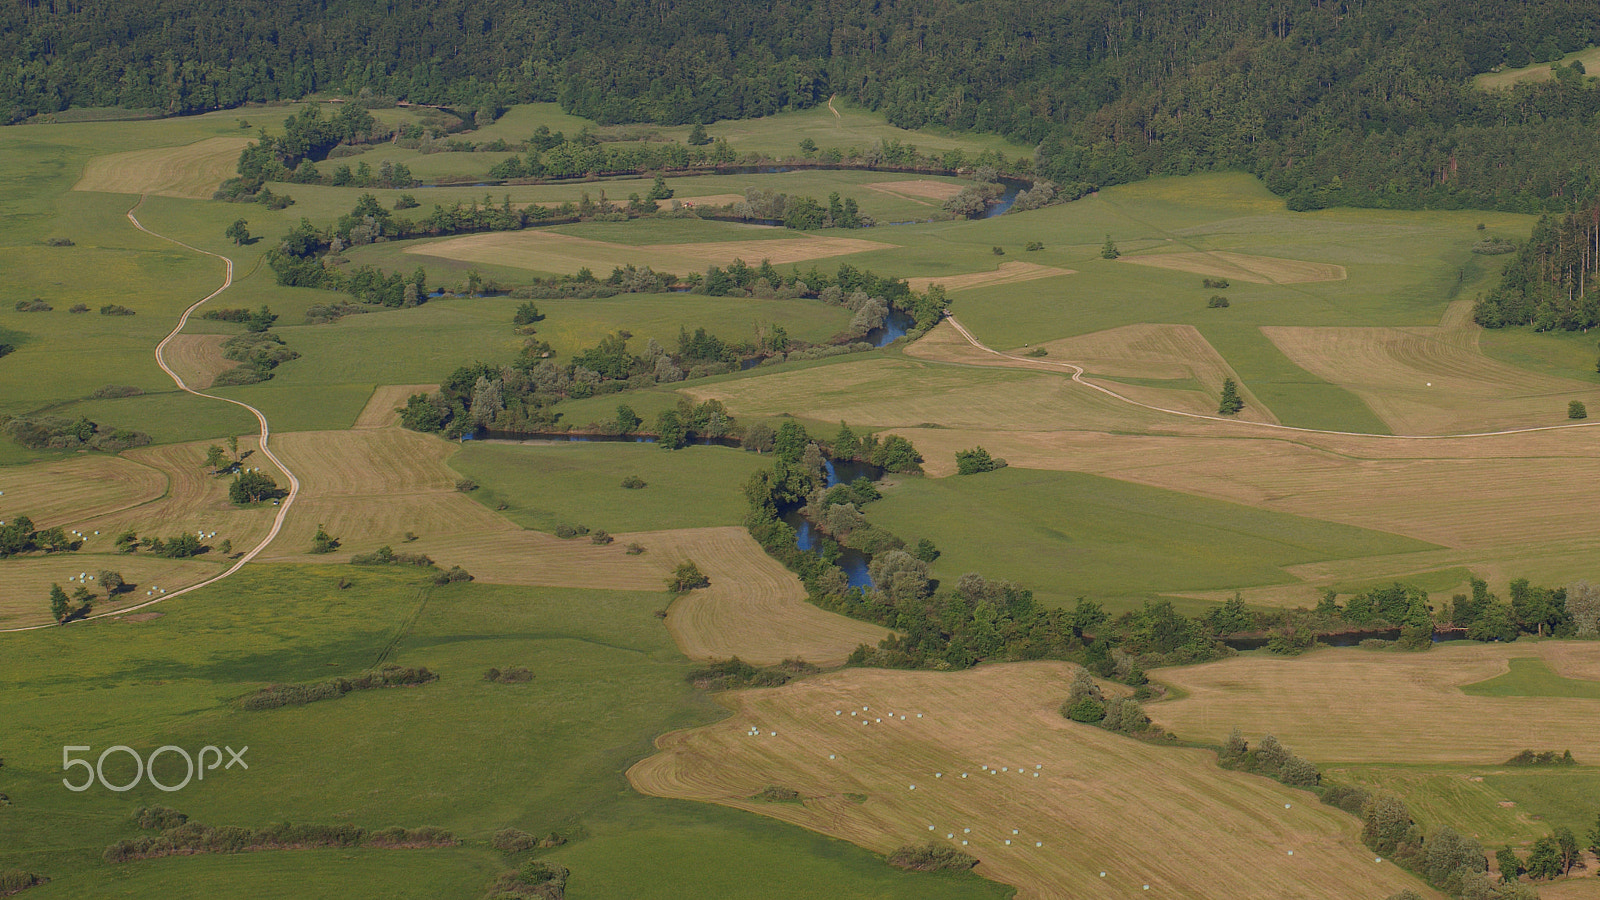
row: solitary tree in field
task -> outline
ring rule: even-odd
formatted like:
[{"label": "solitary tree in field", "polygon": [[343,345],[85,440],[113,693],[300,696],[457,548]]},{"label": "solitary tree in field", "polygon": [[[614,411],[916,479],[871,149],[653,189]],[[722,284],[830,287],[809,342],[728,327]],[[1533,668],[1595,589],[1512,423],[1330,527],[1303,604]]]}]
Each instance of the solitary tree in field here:
[{"label": "solitary tree in field", "polygon": [[64,621],[68,613],[69,605],[68,596],[59,584],[52,584],[50,595],[50,607],[53,618],[59,623]]},{"label": "solitary tree in field", "polygon": [[679,593],[709,586],[711,580],[691,561],[686,561],[676,567],[673,574],[666,581],[668,590]]},{"label": "solitary tree in field", "polygon": [[217,474],[233,465],[233,461],[227,454],[224,448],[218,445],[210,445],[203,465]]},{"label": "solitary tree in field", "polygon": [[1119,257],[1120,253],[1109,234],[1107,234],[1101,252],[1102,259],[1115,259]]},{"label": "solitary tree in field", "polygon": [[313,546],[310,552],[317,554],[325,554],[333,552],[340,546],[340,541],[326,533],[324,526],[319,523],[318,529],[313,539]]},{"label": "solitary tree in field", "polygon": [[617,435],[626,436],[637,430],[642,423],[642,420],[631,407],[625,404],[618,404],[613,429]]},{"label": "solitary tree in field", "polygon": [[1568,873],[1580,861],[1581,854],[1577,838],[1570,828],[1563,825],[1555,829],[1554,838],[1559,849],[1563,875]]},{"label": "solitary tree in field", "polygon": [[702,124],[696,123],[692,127],[687,139],[689,144],[696,146],[703,146],[711,143],[711,140]]},{"label": "solitary tree in field", "polygon": [[1558,844],[1552,836],[1546,835],[1536,840],[1525,866],[1527,874],[1533,879],[1554,878],[1560,875],[1562,870],[1561,859]]},{"label": "solitary tree in field", "polygon": [[126,588],[126,583],[120,572],[114,571],[102,571],[97,575],[101,588],[106,591],[108,599],[114,598],[116,594],[120,593]]},{"label": "solitary tree in field", "polygon": [[244,472],[229,486],[230,501],[238,505],[244,505],[284,496],[286,492],[279,489],[274,480],[262,472]]},{"label": "solitary tree in field", "polygon": [[1580,401],[1574,400],[1569,402],[1568,411],[1568,418],[1578,420],[1587,418],[1587,414],[1586,405]]},{"label": "solitary tree in field", "polygon": [[241,218],[236,220],[225,230],[225,236],[231,240],[237,245],[241,245],[249,241],[251,236],[248,231],[247,224],[247,220]]},{"label": "solitary tree in field", "polygon": [[1230,378],[1225,378],[1223,385],[1218,409],[1218,413],[1222,415],[1233,415],[1244,409],[1244,403],[1239,396],[1236,383]]}]

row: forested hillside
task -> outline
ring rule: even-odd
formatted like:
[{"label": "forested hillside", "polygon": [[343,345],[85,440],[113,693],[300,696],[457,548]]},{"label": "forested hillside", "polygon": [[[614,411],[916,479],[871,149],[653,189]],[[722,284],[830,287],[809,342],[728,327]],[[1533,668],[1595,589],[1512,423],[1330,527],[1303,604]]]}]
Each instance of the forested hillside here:
[{"label": "forested hillside", "polygon": [[1476,90],[1468,77],[1498,65],[1550,60],[1600,39],[1592,0],[1533,0],[1524,4],[1470,0],[1203,0],[1144,2],[1026,0],[874,2],[866,0],[619,0],[606,4],[502,0],[254,0],[223,4],[184,0],[25,0],[7,7],[0,42],[0,112],[10,121],[70,107],[120,106],[182,112],[332,92],[451,104],[486,117],[512,101],[559,100],[569,111],[601,121],[708,122],[813,106],[836,92],[880,111],[906,128],[930,124],[997,132],[1040,145],[1038,167],[1056,181],[1107,185],[1155,174],[1224,167],[1253,170],[1300,209],[1336,204],[1566,209],[1600,193],[1600,147],[1591,139],[1600,107],[1595,81],[1577,70],[1503,94]]}]

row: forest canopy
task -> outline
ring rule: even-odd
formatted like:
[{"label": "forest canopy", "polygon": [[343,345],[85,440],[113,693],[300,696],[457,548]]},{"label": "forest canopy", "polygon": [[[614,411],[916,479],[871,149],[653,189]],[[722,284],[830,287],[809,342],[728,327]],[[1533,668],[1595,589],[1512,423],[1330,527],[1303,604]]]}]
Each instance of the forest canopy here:
[{"label": "forest canopy", "polygon": [[1600,39],[1600,20],[1587,0],[1537,0],[1515,4],[1477,0],[1197,0],[1187,3],[1019,0],[828,3],[810,0],[581,4],[495,0],[353,0],[217,3],[179,0],[66,4],[27,0],[7,7],[0,29],[0,116],[11,122],[72,107],[120,106],[180,113],[329,93],[452,105],[482,122],[514,102],[550,101],[600,122],[708,123],[815,106],[836,93],[883,113],[893,124],[995,132],[1037,146],[1038,173],[1060,183],[1115,184],[1153,175],[1229,167],[1254,171],[1299,210],[1334,205],[1567,210],[1600,193],[1600,147],[1591,138],[1600,99],[1594,80],[1568,66],[1549,80],[1498,93],[1475,89],[1469,76],[1500,66],[1548,62]]}]

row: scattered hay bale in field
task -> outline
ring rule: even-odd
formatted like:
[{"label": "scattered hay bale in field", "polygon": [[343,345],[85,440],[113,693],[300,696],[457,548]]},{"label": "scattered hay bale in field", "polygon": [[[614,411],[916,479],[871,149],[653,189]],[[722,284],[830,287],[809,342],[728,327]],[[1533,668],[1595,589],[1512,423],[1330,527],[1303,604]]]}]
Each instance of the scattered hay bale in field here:
[{"label": "scattered hay bale in field", "polygon": [[129,194],[146,194],[193,199],[209,199],[224,180],[235,175],[240,153],[253,139],[241,137],[215,137],[184,146],[139,150],[94,157],[88,161],[83,175],[72,189],[78,191],[98,191]]},{"label": "scattered hay bale in field", "polygon": [[1339,265],[1269,257],[1221,251],[1166,253],[1137,256],[1120,256],[1118,262],[1183,271],[1261,284],[1288,284],[1343,280],[1347,277],[1345,268]]},{"label": "scattered hay bale in field", "polygon": [[887,861],[891,866],[912,871],[928,872],[946,870],[970,870],[978,863],[978,859],[957,849],[932,843],[919,846],[911,845],[900,847],[888,855]]}]

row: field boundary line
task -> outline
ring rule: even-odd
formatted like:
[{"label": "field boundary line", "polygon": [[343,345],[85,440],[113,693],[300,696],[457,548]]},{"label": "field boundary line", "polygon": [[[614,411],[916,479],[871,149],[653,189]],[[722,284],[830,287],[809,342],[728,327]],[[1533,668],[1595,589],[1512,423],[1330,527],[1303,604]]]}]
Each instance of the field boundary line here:
[{"label": "field boundary line", "polygon": [[[65,624],[73,624],[124,615],[218,582],[237,572],[267,548],[279,533],[288,512],[299,492],[300,483],[292,472],[269,448],[270,427],[267,419],[260,410],[244,402],[199,391],[190,387],[167,364],[164,357],[165,348],[182,331],[190,317],[199,307],[223,293],[232,286],[234,264],[231,258],[205,250],[156,232],[143,225],[134,214],[146,197],[141,194],[139,199],[125,215],[132,225],[140,231],[200,254],[222,260],[225,266],[223,284],[184,310],[174,328],[155,348],[155,358],[158,365],[173,381],[180,390],[195,396],[219,401],[239,406],[253,414],[259,423],[259,449],[282,472],[289,482],[289,493],[280,504],[271,529],[258,545],[238,558],[233,565],[219,574],[195,584],[127,608],[93,615]],[[12,633],[59,627],[61,622],[38,625],[0,629],[0,633]]]},{"label": "field boundary line", "polygon": [[1040,365],[1070,370],[1071,381],[1127,404],[1148,410],[1182,417],[1245,427],[1270,429],[1280,431],[1301,434],[1408,440],[1434,440],[1493,437],[1599,426],[1600,421],[1510,429],[1497,431],[1424,435],[1384,434],[1317,429],[1270,423],[1245,421],[1225,417],[1165,408],[1141,402],[1084,379],[1087,370],[1074,363],[1022,357],[992,349],[980,341],[952,315],[946,314],[945,319],[976,349],[1000,358],[1025,364],[1026,368],[1037,369]]}]

